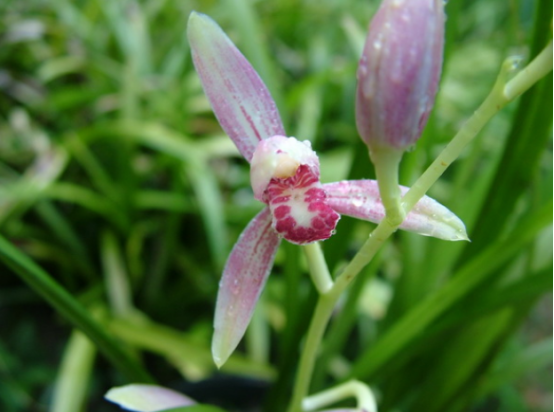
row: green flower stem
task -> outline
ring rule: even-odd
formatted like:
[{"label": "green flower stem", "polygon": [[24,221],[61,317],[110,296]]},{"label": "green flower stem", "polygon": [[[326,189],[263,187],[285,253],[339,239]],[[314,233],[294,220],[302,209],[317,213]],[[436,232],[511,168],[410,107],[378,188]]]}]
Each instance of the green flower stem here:
[{"label": "green flower stem", "polygon": [[[446,169],[461,153],[464,148],[479,132],[496,113],[510,101],[507,96],[514,98],[525,91],[540,79],[538,73],[547,74],[552,68],[552,59],[547,58],[551,53],[552,43],[528,65],[529,70],[523,70],[513,79],[514,83],[507,81],[508,76],[514,66],[515,59],[508,59],[503,65],[492,91],[475,113],[462,127],[458,133],[433,163],[415,183],[402,199],[403,210],[407,214],[438,179]],[[293,392],[293,396],[288,412],[300,412],[302,408],[302,401],[307,395],[318,349],[326,327],[335,306],[341,294],[358,274],[371,260],[383,244],[398,227],[400,223],[387,218],[382,221],[370,235],[368,239],[342,273],[335,281],[334,286],[327,293],[320,295],[308,332],[305,346],[301,355],[298,374]]]},{"label": "green flower stem", "polygon": [[311,277],[320,295],[329,291],[333,286],[333,281],[330,274],[323,254],[319,242],[316,242],[302,246],[307,259]]},{"label": "green flower stem", "polygon": [[51,305],[68,321],[83,332],[96,346],[130,381],[155,383],[150,376],[110,335],[106,334],[103,327],[94,320],[83,306],[41,268],[4,238],[0,234],[0,259]]},{"label": "green flower stem", "polygon": [[302,411],[302,402],[309,390],[309,387],[315,364],[316,355],[326,327],[330,318],[337,301],[340,295],[332,292],[336,289],[333,287],[329,292],[320,295],[312,318],[304,347],[302,351],[298,372],[293,392],[293,396],[288,411],[291,412],[298,412]]},{"label": "green flower stem", "polygon": [[375,399],[371,391],[367,385],[362,382],[355,380],[351,380],[334,388],[324,391],[312,396],[305,398],[302,404],[304,411],[310,411],[325,407],[344,399],[351,397],[355,397],[357,401],[357,408],[367,412],[375,412],[377,411]]},{"label": "green flower stem", "polygon": [[552,70],[552,41],[530,64],[515,76],[512,80],[508,81],[508,77],[517,62],[517,58],[509,58],[504,62],[496,82],[491,92],[469,120],[465,123],[457,134],[430,166],[403,197],[402,202],[405,210],[409,211],[420,200],[446,169],[461,153],[464,148],[475,137],[494,115],[512,100],[528,89],[540,79],[539,74],[543,76]]},{"label": "green flower stem", "polygon": [[95,347],[85,335],[78,330],[74,330],[72,333],[66,348],[55,385],[53,395],[50,412],[73,412],[82,410],[84,403],[96,352]]},{"label": "green flower stem", "polygon": [[403,155],[403,150],[399,150],[395,148],[383,147],[376,148],[372,147],[369,152],[370,157],[374,165],[379,187],[380,196],[386,212],[386,217],[393,225],[397,226],[401,224],[405,217],[405,213],[401,203],[401,195],[399,187],[399,165]]},{"label": "green flower stem", "polygon": [[528,64],[525,68],[515,75],[504,87],[504,95],[506,99],[513,100],[527,90],[540,79],[553,69],[553,44],[551,40],[550,42],[540,54],[535,57],[532,62]]},{"label": "green flower stem", "polygon": [[372,259],[385,242],[397,229],[399,225],[393,225],[385,218],[374,230],[361,248],[341,274],[336,280],[332,291],[331,291],[337,300],[340,295],[356,277],[360,272]]},{"label": "green flower stem", "polygon": [[333,320],[333,323],[327,333],[324,347],[319,354],[319,358],[314,371],[313,385],[316,387],[321,387],[325,379],[325,372],[336,353],[340,351],[348,337],[348,333],[354,325],[357,319],[358,308],[360,300],[364,290],[363,286],[369,281],[374,278],[382,261],[381,256],[376,256],[371,261],[370,265],[361,272],[360,276],[356,277],[355,282],[345,298],[345,302]]},{"label": "green flower stem", "polygon": [[300,412],[302,401],[307,395],[320,343],[335,306],[341,294],[363,268],[374,256],[387,239],[397,228],[385,218],[370,235],[368,239],[359,251],[337,279],[329,291],[320,295],[308,332],[305,345],[301,355],[297,378],[293,392],[293,397],[288,412]]}]

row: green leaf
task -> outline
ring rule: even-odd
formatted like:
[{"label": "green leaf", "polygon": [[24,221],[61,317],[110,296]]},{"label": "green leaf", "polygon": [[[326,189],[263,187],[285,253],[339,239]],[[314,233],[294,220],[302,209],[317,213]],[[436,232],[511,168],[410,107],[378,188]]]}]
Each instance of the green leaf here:
[{"label": "green leaf", "polygon": [[493,314],[480,318],[464,328],[463,333],[456,333],[456,339],[451,341],[440,354],[440,362],[430,365],[425,381],[421,386],[421,390],[413,406],[414,410],[426,410],[430,412],[435,412],[447,410],[450,403],[463,386],[471,384],[472,379],[485,364],[490,361],[490,352],[496,350],[500,338],[510,319],[512,311],[508,308]]},{"label": "green leaf", "polygon": [[[514,119],[512,129],[505,145],[503,154],[477,222],[472,237],[472,244],[467,248],[463,258],[465,259],[476,253],[487,244],[494,241],[509,222],[509,218],[515,210],[519,200],[530,186],[539,166],[541,157],[551,138],[553,103],[553,95],[552,72],[521,97]],[[551,39],[551,31],[546,27],[552,19],[552,2],[549,0],[537,2],[536,17],[536,26],[537,30],[533,39],[533,50],[532,59]],[[538,30],[539,26],[543,26],[543,30]]]},{"label": "green leaf", "polygon": [[477,395],[479,397],[483,397],[500,387],[508,384],[516,380],[529,375],[538,369],[546,367],[552,363],[553,355],[552,351],[553,342],[551,337],[535,343],[525,348],[507,361],[502,362],[492,371],[483,378],[479,384]]},{"label": "green leaf", "polygon": [[430,324],[461,299],[466,296],[498,268],[515,257],[518,251],[530,243],[542,228],[550,224],[552,220],[552,204],[549,204],[515,228],[511,236],[502,242],[493,243],[473,259],[465,264],[441,289],[418,304],[397,322],[356,360],[350,375],[364,378],[372,376],[414,340]]},{"label": "green leaf", "polygon": [[47,273],[0,235],[0,259],[62,315],[68,321],[83,332],[110,361],[130,379],[139,382],[154,382],[148,373],[109,335],[105,332],[104,328],[91,317],[87,310]]}]

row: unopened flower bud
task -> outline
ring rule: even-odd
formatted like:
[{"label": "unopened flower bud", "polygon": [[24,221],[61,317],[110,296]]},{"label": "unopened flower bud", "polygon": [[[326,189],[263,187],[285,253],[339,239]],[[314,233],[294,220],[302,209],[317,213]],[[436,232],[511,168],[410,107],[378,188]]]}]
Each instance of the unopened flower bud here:
[{"label": "unopened flower bud", "polygon": [[444,23],[443,0],[383,0],[382,4],[372,20],[357,73],[358,81],[356,109],[357,130],[372,152],[382,147],[404,151],[417,141],[427,120],[435,99],[442,64],[444,37]]}]

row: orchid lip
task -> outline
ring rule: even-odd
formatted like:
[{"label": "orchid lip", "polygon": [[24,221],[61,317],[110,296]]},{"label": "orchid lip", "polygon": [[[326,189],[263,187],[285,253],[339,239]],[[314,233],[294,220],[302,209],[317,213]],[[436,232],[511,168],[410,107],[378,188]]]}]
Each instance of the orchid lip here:
[{"label": "orchid lip", "polygon": [[260,142],[253,155],[251,167],[251,180],[255,198],[269,205],[272,215],[273,229],[282,237],[290,242],[297,244],[304,244],[327,239],[333,234],[336,225],[340,216],[327,204],[326,194],[319,180],[319,160],[308,141],[302,142],[293,137],[274,136]]}]

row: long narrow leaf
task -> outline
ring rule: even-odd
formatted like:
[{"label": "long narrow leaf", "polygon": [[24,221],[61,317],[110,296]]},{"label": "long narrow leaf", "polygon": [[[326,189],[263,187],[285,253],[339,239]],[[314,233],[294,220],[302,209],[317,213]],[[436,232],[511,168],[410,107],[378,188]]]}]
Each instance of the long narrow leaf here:
[{"label": "long narrow leaf", "polygon": [[539,231],[552,222],[551,204],[543,208],[535,215],[530,218],[515,229],[512,236],[502,242],[496,243],[487,248],[480,254],[461,268],[458,272],[442,289],[419,304],[397,322],[372,346],[362,353],[352,368],[351,375],[360,378],[371,376],[377,372],[380,368],[406,346],[433,321],[441,314],[466,295],[498,267],[513,258],[517,251],[530,242],[536,236]]},{"label": "long narrow leaf", "polygon": [[154,382],[148,373],[133,359],[123,349],[112,337],[105,332],[103,327],[96,322],[89,314],[86,309],[49,275],[8,241],[0,235],[0,259],[51,305],[66,319],[85,334],[110,361],[130,379],[141,382]]}]

